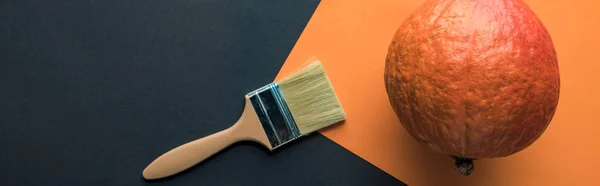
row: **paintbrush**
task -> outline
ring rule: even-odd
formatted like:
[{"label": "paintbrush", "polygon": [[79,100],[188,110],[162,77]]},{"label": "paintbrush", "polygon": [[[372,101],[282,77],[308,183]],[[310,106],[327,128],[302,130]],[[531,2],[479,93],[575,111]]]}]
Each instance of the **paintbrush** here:
[{"label": "paintbrush", "polygon": [[189,142],[167,152],[156,159],[144,169],[143,174],[144,179],[155,179],[162,178],[176,174],[197,164],[221,150],[238,141],[255,141],[265,146],[271,151],[289,142],[328,126],[347,119],[344,111],[326,75],[323,66],[317,58],[311,58],[307,66],[277,82],[271,83],[245,95],[245,108],[238,121],[232,126],[224,130],[197,140]]}]

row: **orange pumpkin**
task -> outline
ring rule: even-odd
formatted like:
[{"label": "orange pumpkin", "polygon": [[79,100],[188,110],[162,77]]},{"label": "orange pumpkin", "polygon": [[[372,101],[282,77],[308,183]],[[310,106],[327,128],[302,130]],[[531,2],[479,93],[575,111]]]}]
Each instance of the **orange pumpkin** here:
[{"label": "orange pumpkin", "polygon": [[390,102],[403,127],[420,143],[425,145],[434,151],[454,158],[456,169],[464,175],[470,175],[474,169],[473,160],[483,158],[492,158],[509,156],[526,148],[539,138],[547,127],[555,112],[559,100],[560,78],[557,57],[551,38],[545,27],[532,10],[521,0],[429,0],[417,9],[398,29],[390,45],[386,60],[384,79]]}]

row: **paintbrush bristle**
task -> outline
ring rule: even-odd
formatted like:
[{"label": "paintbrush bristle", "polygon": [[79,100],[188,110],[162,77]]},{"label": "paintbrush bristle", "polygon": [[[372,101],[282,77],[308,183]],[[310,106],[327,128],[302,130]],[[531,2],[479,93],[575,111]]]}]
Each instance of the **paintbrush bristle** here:
[{"label": "paintbrush bristle", "polygon": [[301,134],[305,135],[333,124],[346,119],[345,113],[337,97],[329,80],[326,75],[322,65],[318,60],[313,58],[312,63],[278,82],[282,95],[296,123]]}]

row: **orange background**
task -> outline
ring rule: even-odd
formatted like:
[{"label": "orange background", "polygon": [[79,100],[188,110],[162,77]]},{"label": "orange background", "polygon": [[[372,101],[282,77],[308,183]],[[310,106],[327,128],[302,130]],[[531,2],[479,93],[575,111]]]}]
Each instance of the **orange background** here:
[{"label": "orange background", "polygon": [[402,22],[423,0],[381,0],[377,1],[355,0],[322,0],[281,70],[276,79],[283,77],[304,65],[311,56],[316,56],[321,60],[346,111],[348,118],[343,124],[321,131],[324,135],[400,180],[410,185],[596,185],[600,185],[600,152],[600,76],[600,53],[598,45],[600,41],[600,3],[596,1],[572,0],[568,1],[546,0],[525,0],[543,22],[552,36],[557,51],[561,76],[561,95],[557,111],[549,127],[541,138],[525,150],[505,158],[476,160],[474,173],[466,178],[454,170],[452,161],[449,157],[433,153],[417,143],[405,132],[389,105],[383,82],[384,63],[388,45],[393,35]]}]

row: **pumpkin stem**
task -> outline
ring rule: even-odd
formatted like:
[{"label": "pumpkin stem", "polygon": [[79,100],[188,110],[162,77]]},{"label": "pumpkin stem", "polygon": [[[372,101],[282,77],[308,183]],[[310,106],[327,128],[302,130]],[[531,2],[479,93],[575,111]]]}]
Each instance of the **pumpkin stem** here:
[{"label": "pumpkin stem", "polygon": [[459,172],[465,176],[469,176],[474,170],[474,165],[473,160],[476,160],[472,158],[466,158],[462,157],[452,156],[452,157],[455,161],[455,169]]}]

